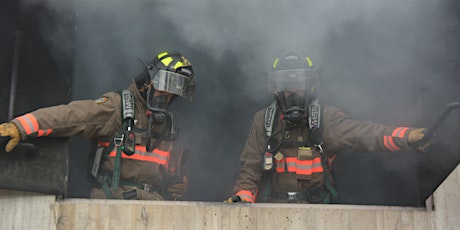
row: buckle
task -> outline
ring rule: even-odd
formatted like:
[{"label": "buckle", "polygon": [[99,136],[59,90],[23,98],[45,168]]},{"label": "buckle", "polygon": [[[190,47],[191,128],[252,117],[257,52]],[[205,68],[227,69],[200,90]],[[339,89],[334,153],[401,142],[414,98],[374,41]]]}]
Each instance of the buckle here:
[{"label": "buckle", "polygon": [[153,192],[154,190],[152,185],[148,184],[142,184],[143,186],[143,190],[147,191],[148,192]]},{"label": "buckle", "polygon": [[114,137],[114,142],[115,146],[119,147],[120,145],[121,147],[121,144],[124,138],[124,134],[120,135],[122,136],[118,136]]},{"label": "buckle", "polygon": [[298,200],[298,192],[287,192],[287,200],[290,201],[294,201]]}]

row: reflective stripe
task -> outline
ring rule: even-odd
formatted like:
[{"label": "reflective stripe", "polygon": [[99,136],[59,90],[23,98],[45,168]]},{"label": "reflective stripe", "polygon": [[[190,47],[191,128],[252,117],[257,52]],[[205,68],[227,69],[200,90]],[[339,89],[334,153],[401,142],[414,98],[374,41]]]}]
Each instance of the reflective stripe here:
[{"label": "reflective stripe", "polygon": [[396,128],[393,132],[391,136],[394,137],[403,138],[405,134],[409,128],[407,127],[399,127],[397,128]]},{"label": "reflective stripe", "polygon": [[27,135],[29,135],[38,131],[39,127],[38,123],[36,119],[32,114],[28,113],[29,114],[26,114],[17,118],[16,118],[20,123],[23,127]]},{"label": "reflective stripe", "polygon": [[168,66],[173,60],[173,58],[169,57],[165,57],[167,58],[161,59],[161,62],[165,65],[163,66]]},{"label": "reflective stripe", "polygon": [[[164,151],[157,149],[155,149],[151,152],[147,152],[146,148],[143,146],[136,146],[135,148],[135,152],[133,155],[129,156],[125,154],[122,154],[122,158],[143,161],[153,162],[161,165],[165,165],[167,166],[170,155],[170,151]],[[116,148],[113,148],[115,149],[110,152],[109,157],[116,157]]]},{"label": "reflective stripe", "polygon": [[163,52],[159,54],[157,56],[158,60],[159,59],[168,54],[168,52]]},{"label": "reflective stripe", "polygon": [[178,61],[174,66],[173,68],[176,69],[180,67],[185,66],[181,61]]},{"label": "reflective stripe", "polygon": [[38,132],[37,137],[48,136],[52,133],[52,129],[47,129],[45,130],[38,130]]},{"label": "reflective stripe", "polygon": [[384,136],[384,145],[388,150],[393,151],[397,151],[401,149],[394,143],[393,138],[392,136]]},{"label": "reflective stripe", "polygon": [[287,170],[288,172],[292,172],[301,175],[310,175],[313,173],[317,173],[322,172],[324,171],[322,166],[320,157],[317,157],[311,160],[300,160],[295,157],[287,157],[286,160]]},{"label": "reflective stripe", "polygon": [[[147,151],[145,146],[136,145],[135,148],[135,152],[133,155],[129,156],[125,154],[122,154],[122,158],[142,161],[153,162],[162,165],[168,166],[168,162],[170,158],[170,152],[168,151],[163,151],[158,149],[154,149],[151,153]],[[116,150],[117,146],[109,153],[109,157],[116,157]],[[98,142],[99,146],[107,147],[111,144],[108,142]]]},{"label": "reflective stripe", "polygon": [[285,172],[286,164],[286,162],[284,158],[280,160],[276,160],[275,158],[276,166],[276,172],[280,173],[281,172]]},{"label": "reflective stripe", "polygon": [[310,58],[311,57],[306,57],[307,62],[309,67],[313,67],[313,63]]},{"label": "reflective stripe", "polygon": [[254,203],[255,202],[255,198],[256,194],[253,195],[250,191],[246,190],[242,190],[240,191],[235,195],[238,195],[241,199],[242,200],[248,202]]}]

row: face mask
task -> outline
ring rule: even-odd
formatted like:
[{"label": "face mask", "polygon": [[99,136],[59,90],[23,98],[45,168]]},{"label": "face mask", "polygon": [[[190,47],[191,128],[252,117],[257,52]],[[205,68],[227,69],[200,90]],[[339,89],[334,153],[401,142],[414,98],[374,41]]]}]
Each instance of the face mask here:
[{"label": "face mask", "polygon": [[277,97],[278,98],[278,102],[284,115],[284,118],[294,123],[298,123],[305,119],[308,111],[307,102],[307,98],[304,97],[296,93],[292,93],[287,97],[284,96],[284,93],[281,92]]}]

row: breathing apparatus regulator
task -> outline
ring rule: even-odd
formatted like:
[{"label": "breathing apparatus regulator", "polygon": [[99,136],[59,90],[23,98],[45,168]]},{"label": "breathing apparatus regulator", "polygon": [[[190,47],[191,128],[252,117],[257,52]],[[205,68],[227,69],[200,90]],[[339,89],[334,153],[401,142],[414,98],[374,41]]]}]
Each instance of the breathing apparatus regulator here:
[{"label": "breathing apparatus regulator", "polygon": [[[159,54],[149,63],[142,61],[146,67],[147,74],[143,74],[136,78],[137,85],[142,87],[147,90],[143,94],[146,101],[147,114],[149,121],[147,131],[147,140],[146,145],[147,151],[151,151],[157,147],[163,140],[168,141],[174,140],[177,137],[178,131],[174,124],[173,114],[168,111],[169,105],[179,96],[192,100],[195,87],[193,70],[190,62],[182,54],[175,52],[164,52]],[[160,134],[154,131],[154,126],[164,126],[163,130]],[[151,145],[151,138],[156,138],[156,142]]]}]

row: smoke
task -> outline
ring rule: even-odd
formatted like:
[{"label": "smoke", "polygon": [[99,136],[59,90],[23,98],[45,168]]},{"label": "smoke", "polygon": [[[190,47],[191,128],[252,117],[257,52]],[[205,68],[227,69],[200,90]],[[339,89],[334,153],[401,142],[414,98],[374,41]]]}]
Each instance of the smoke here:
[{"label": "smoke", "polygon": [[[459,25],[452,20],[459,13],[450,11],[448,6],[428,1],[395,1],[337,0],[315,1],[311,0],[267,1],[260,0],[248,1],[239,0],[227,1],[198,0],[190,1],[161,1],[83,0],[75,1],[27,0],[32,5],[45,5],[65,21],[75,19],[74,55],[75,65],[73,95],[74,99],[94,98],[107,91],[126,88],[132,79],[143,67],[138,58],[149,60],[158,52],[166,50],[176,50],[185,54],[193,62],[198,87],[193,103],[180,102],[173,107],[183,131],[181,135],[192,150],[189,164],[190,182],[190,193],[187,198],[193,200],[221,200],[232,194],[232,188],[239,166],[238,157],[243,145],[254,113],[271,102],[272,97],[266,90],[263,74],[268,71],[275,57],[287,49],[298,50],[311,57],[322,73],[320,97],[321,101],[338,106],[357,118],[395,125],[414,126],[425,126],[435,114],[430,108],[441,107],[453,98],[459,98],[456,92],[459,82],[453,76],[458,73],[458,46],[456,53],[446,53],[446,43],[439,42],[444,33]],[[50,45],[60,52],[66,53],[72,47],[66,34],[59,29],[68,24],[50,26],[44,24],[43,29],[48,32]],[[395,156],[387,166],[375,166],[388,174],[401,171],[409,157]],[[405,171],[405,179],[418,180],[413,164],[410,172]],[[447,41],[456,46],[455,35]],[[343,171],[363,172],[348,167]]]}]

